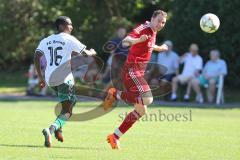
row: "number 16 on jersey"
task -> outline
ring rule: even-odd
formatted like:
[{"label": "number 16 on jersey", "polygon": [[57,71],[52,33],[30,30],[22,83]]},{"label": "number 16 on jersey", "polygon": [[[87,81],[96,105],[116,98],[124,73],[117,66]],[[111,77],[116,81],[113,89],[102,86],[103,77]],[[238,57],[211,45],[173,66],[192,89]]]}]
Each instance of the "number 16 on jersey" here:
[{"label": "number 16 on jersey", "polygon": [[61,55],[58,55],[58,51],[64,49],[61,47],[52,48],[54,47],[48,47],[48,48],[50,52],[50,66],[52,66],[54,62],[55,66],[57,66],[61,63],[62,57]]}]

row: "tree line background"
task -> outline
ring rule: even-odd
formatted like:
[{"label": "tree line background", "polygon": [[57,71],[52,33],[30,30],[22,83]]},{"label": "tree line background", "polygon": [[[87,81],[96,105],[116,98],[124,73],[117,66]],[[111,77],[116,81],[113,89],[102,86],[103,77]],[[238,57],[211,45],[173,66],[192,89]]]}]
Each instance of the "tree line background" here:
[{"label": "tree line background", "polygon": [[[240,1],[236,0],[227,1],[227,0],[131,0],[38,0],[0,0],[0,67],[0,71],[14,71],[22,69],[26,69],[33,60],[34,51],[40,40],[50,34],[54,33],[55,27],[53,23],[58,16],[63,15],[69,16],[72,19],[74,28],[73,35],[89,47],[95,48],[102,58],[106,59],[108,55],[102,51],[102,47],[106,41],[113,37],[115,32],[118,27],[125,27],[130,29],[136,25],[150,19],[153,11],[157,9],[161,9],[168,12],[168,20],[165,28],[158,35],[157,43],[161,43],[166,39],[172,40],[174,44],[174,50],[181,55],[187,51],[189,46],[193,42],[199,44],[200,48],[200,54],[204,59],[205,63],[208,59],[208,54],[210,49],[218,48],[221,52],[221,57],[227,62],[228,68],[228,75],[226,79],[226,85],[237,88],[240,84],[240,78],[239,74],[240,68],[240,51],[239,42],[240,32],[238,32],[240,24]],[[202,15],[209,12],[214,13],[220,18],[221,24],[219,30],[213,34],[209,34],[202,32],[199,26],[199,21]]]}]

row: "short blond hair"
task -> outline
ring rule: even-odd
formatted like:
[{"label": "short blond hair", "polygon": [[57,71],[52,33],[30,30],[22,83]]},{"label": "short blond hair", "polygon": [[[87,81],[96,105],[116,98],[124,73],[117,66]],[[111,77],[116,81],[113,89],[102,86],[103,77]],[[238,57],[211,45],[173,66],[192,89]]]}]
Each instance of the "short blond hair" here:
[{"label": "short blond hair", "polygon": [[198,52],[199,48],[198,45],[196,43],[192,43],[189,48],[189,50],[197,50]]},{"label": "short blond hair", "polygon": [[163,15],[161,16],[167,17],[167,13],[161,10],[157,10],[153,12],[152,18],[154,18],[158,16],[159,15]]}]

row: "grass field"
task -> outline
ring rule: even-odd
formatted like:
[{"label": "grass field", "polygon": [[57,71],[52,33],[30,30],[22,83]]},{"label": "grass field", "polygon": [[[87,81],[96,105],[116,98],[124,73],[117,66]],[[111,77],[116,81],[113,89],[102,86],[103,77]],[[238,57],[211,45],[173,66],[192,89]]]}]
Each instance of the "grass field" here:
[{"label": "grass field", "polygon": [[[165,160],[170,159],[185,160],[240,160],[240,109],[217,109],[171,108],[151,106],[147,112],[158,115],[160,109],[165,115],[187,114],[191,112],[191,120],[185,121],[151,121],[145,117],[145,120],[141,120],[125,135],[121,138],[121,145],[122,149],[118,151],[112,150],[105,140],[107,135],[113,131],[121,122],[121,114],[131,110],[126,107],[120,107],[115,109],[106,115],[90,121],[82,122],[68,122],[64,129],[65,143],[59,143],[54,139],[53,144],[53,148],[48,149],[43,147],[43,138],[41,132],[42,128],[46,127],[55,119],[54,114],[54,108],[55,102],[47,101],[6,101],[0,103],[0,120],[1,124],[0,131],[0,160],[12,159],[21,160],[34,160],[71,159],[106,160],[110,159],[123,160],[139,160],[160,159]],[[93,102],[78,103],[75,112],[85,112]]]}]

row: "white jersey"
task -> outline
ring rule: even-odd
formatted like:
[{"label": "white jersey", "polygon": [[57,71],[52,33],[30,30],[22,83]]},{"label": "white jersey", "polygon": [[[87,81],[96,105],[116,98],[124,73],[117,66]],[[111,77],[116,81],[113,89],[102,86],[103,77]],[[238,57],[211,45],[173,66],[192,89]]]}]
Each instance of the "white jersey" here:
[{"label": "white jersey", "polygon": [[62,33],[50,35],[49,37],[43,39],[38,46],[36,50],[37,51],[41,52],[45,56],[47,63],[47,65],[45,71],[45,80],[49,87],[50,86],[57,86],[62,84],[71,82],[74,83],[74,79],[71,70],[71,55],[73,51],[81,54],[82,52],[86,47],[85,45],[84,45],[72,35],[66,33]]},{"label": "white jersey", "polygon": [[198,55],[193,56],[191,53],[186,53],[186,54],[183,60],[184,64],[184,69],[183,67],[182,75],[189,76],[194,76],[195,71],[200,70],[202,70],[203,65],[203,61],[201,57]]}]

